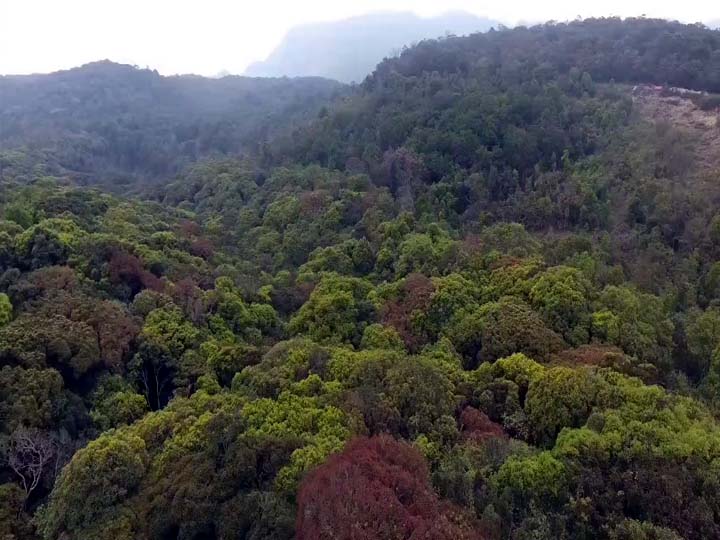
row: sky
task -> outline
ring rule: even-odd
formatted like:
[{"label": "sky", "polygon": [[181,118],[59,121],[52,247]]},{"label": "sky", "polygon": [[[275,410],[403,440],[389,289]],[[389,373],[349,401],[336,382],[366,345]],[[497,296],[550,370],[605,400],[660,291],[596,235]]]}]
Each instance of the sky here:
[{"label": "sky", "polygon": [[0,0],[0,74],[42,73],[75,67],[91,61],[105,59],[156,69],[163,74],[194,73],[211,76],[221,72],[242,73],[248,64],[265,58],[293,26],[314,22],[337,20],[376,11],[412,11],[422,16],[430,16],[453,10],[463,10],[513,25],[519,22],[560,21],[592,16],[641,16],[669,18],[689,22],[707,22],[720,19],[720,0],[607,0],[591,2],[580,0],[505,0],[493,2],[474,0],[133,0]]}]

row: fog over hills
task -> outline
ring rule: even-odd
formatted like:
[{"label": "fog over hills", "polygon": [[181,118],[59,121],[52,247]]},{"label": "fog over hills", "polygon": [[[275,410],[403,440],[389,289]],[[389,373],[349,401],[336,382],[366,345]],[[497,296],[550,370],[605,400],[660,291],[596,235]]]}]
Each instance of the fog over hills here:
[{"label": "fog over hills", "polygon": [[[187,164],[210,155],[240,154],[255,148],[276,130],[307,121],[345,89],[338,81],[318,78],[273,79],[230,76],[214,79],[197,76],[163,76],[153,71],[101,60],[70,70],[46,74],[22,76],[0,76],[0,184],[3,172],[24,179],[40,162],[46,174],[71,178],[80,183],[115,185],[138,180],[171,176]],[[12,159],[3,159],[4,151],[12,151]]]},{"label": "fog over hills", "polygon": [[370,14],[340,21],[299,26],[289,31],[282,42],[264,62],[258,62],[248,67],[245,74],[251,76],[318,76],[335,79],[344,82],[361,82],[382,59],[413,43],[423,39],[440,37],[446,34],[464,35],[496,27],[499,22],[462,12],[453,12],[432,18],[423,18],[411,13],[398,12]]}]

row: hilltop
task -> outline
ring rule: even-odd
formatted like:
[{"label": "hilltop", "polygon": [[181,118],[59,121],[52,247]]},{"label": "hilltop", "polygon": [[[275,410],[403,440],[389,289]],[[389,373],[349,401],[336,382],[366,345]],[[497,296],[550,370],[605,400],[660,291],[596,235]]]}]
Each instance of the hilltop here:
[{"label": "hilltop", "polygon": [[278,77],[319,76],[349,83],[363,81],[384,58],[399,53],[403,47],[408,47],[424,39],[435,39],[449,34],[462,35],[485,31],[498,25],[497,21],[460,12],[451,12],[437,17],[423,18],[410,13],[380,13],[362,16],[340,21],[300,26],[289,31],[279,46],[263,61],[250,65],[244,74],[251,76]]},{"label": "hilltop", "polygon": [[0,160],[4,174],[20,178],[36,165],[44,168],[48,174],[67,177],[82,184],[92,184],[134,186],[171,178],[186,166],[204,157],[242,154],[256,151],[259,145],[274,133],[313,118],[321,108],[345,91],[340,83],[321,78],[267,79],[232,76],[215,79],[193,76],[162,76],[154,71],[102,60],[71,70],[44,75],[0,77]]}]

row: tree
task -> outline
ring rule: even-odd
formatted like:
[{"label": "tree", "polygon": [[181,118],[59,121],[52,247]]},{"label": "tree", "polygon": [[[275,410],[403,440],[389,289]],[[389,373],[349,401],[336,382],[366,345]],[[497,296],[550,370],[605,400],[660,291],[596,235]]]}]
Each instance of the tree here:
[{"label": "tree", "polygon": [[609,285],[601,293],[595,304],[595,311],[592,316],[592,331],[593,336],[620,347],[627,353],[636,355],[641,359],[652,363],[662,370],[668,368],[674,325],[669,318],[660,298],[649,294],[641,293],[628,286],[617,286]]},{"label": "tree", "polygon": [[688,315],[688,319],[686,327],[687,343],[689,352],[697,359],[697,370],[701,376],[706,375],[710,367],[713,353],[720,343],[720,309],[716,308],[711,308],[703,312],[699,310],[691,310]]},{"label": "tree", "polygon": [[374,308],[367,298],[372,286],[364,279],[343,277],[331,274],[323,278],[314,290],[309,299],[290,321],[289,329],[292,334],[304,334],[318,341],[335,343],[348,342],[359,344],[365,327],[374,318]]},{"label": "tree", "polygon": [[140,483],[146,471],[148,458],[146,444],[140,437],[127,433],[115,434],[109,433],[89,443],[86,447],[78,451],[59,476],[49,501],[39,518],[39,528],[44,538],[53,539],[69,536],[83,540],[121,538],[132,537],[116,534],[115,529],[123,522],[122,529],[130,528],[129,516],[120,514],[117,510]]},{"label": "tree", "polygon": [[142,417],[148,411],[148,404],[145,397],[133,391],[125,379],[116,375],[102,379],[92,396],[93,406],[90,415],[93,421],[102,431],[128,424]]},{"label": "tree", "polygon": [[541,317],[522,301],[512,297],[506,297],[497,302],[488,303],[473,311],[462,311],[451,320],[445,331],[447,336],[454,344],[459,352],[464,355],[466,368],[472,369],[482,362],[491,362],[514,353],[521,352],[539,360],[546,360],[553,353],[563,348],[563,341],[561,337],[546,326]]},{"label": "tree", "polygon": [[310,473],[303,481],[299,490],[296,528],[298,540],[392,540],[430,538],[438,540],[459,540],[482,539],[478,524],[460,509],[440,501],[429,485],[429,475],[427,465],[417,450],[388,436],[369,438],[358,438],[349,443],[343,452],[331,456],[327,462]]},{"label": "tree", "polygon": [[95,340],[100,351],[100,358],[107,369],[118,373],[123,372],[131,344],[137,336],[139,329],[138,323],[127,311],[124,305],[119,302],[106,300],[101,300],[73,291],[71,285],[71,291],[50,288],[44,295],[41,302],[34,311],[34,314],[51,318],[57,315],[61,315],[75,323],[81,323],[89,327],[95,333]]},{"label": "tree", "polygon": [[0,327],[4,326],[9,323],[12,319],[13,308],[9,298],[6,294],[0,292]]},{"label": "tree", "polygon": [[411,274],[402,281],[395,296],[387,300],[381,310],[383,322],[395,329],[410,351],[416,351],[427,339],[414,322],[414,318],[428,309],[432,296],[435,291],[435,286],[431,280],[422,274]]},{"label": "tree", "polygon": [[455,273],[443,277],[432,279],[435,289],[426,312],[417,314],[415,323],[431,338],[437,338],[456,314],[465,311],[471,311],[476,307],[481,293],[476,283],[461,274]]},{"label": "tree", "polygon": [[142,261],[136,256],[123,251],[117,250],[112,255],[107,265],[108,276],[111,283],[121,286],[125,289],[122,297],[131,299],[142,290],[147,289],[162,292],[164,288],[163,282],[151,272],[145,268]]},{"label": "tree", "polygon": [[497,437],[504,437],[505,433],[500,425],[491,421],[486,414],[472,407],[467,406],[462,412],[460,416],[460,427],[463,438],[475,442],[482,442],[488,438]]},{"label": "tree", "polygon": [[579,427],[583,425],[590,415],[596,402],[599,384],[586,369],[573,369],[561,367],[554,367],[543,372],[530,383],[526,401],[526,408],[536,440],[541,443],[553,440],[563,427]]},{"label": "tree", "polygon": [[579,345],[588,341],[590,322],[590,305],[592,286],[579,269],[561,266],[549,269],[535,278],[530,294],[531,302],[540,312],[552,328],[563,336],[570,344]]},{"label": "tree", "polygon": [[74,379],[79,379],[94,367],[102,363],[96,334],[90,326],[80,321],[73,321],[59,314],[50,317],[46,317],[25,313],[0,329],[0,357],[11,363],[31,368],[41,369],[58,366]]},{"label": "tree", "polygon": [[68,396],[64,388],[63,379],[59,372],[54,369],[26,369],[18,366],[14,367],[6,366],[0,369],[0,417],[3,421],[2,431],[8,434],[23,426],[42,430],[49,430],[63,423],[68,412]]},{"label": "tree", "polygon": [[34,528],[31,524],[31,515],[24,509],[26,502],[26,496],[22,488],[15,483],[9,483],[0,484],[0,537],[15,540],[33,540],[37,538],[34,532]]},{"label": "tree", "polygon": [[26,501],[38,486],[52,460],[56,455],[58,450],[55,441],[47,432],[29,428],[18,428],[10,435],[5,452],[7,464],[20,479],[24,490]]}]

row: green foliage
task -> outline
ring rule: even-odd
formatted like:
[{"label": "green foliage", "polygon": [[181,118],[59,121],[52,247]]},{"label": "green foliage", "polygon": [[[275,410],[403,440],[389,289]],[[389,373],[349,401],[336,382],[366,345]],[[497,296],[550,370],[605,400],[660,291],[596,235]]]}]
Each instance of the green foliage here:
[{"label": "green foliage", "polygon": [[278,343],[264,355],[262,359],[257,365],[249,366],[236,374],[232,381],[232,390],[241,393],[248,392],[252,395],[263,397],[276,397],[282,392],[289,389],[293,383],[299,382],[309,375],[314,372],[322,372],[328,359],[328,354],[323,348],[308,340],[297,339],[291,341]]},{"label": "green foliage", "polygon": [[108,378],[101,382],[93,397],[93,407],[89,414],[93,421],[101,431],[129,424],[143,417],[148,410],[148,404],[145,397],[134,392],[122,378],[116,376]]},{"label": "green foliage", "polygon": [[[0,536],[21,539],[161,539],[333,537],[342,527],[326,513],[330,506],[355,520],[341,525],[377,523],[384,533],[387,515],[419,515],[410,528],[420,537],[702,540],[720,537],[720,310],[720,258],[716,145],[706,106],[716,98],[649,87],[653,82],[719,91],[718,36],[699,26],[644,19],[601,19],[425,41],[384,62],[343,100],[328,101],[339,85],[327,81],[164,78],[150,72],[105,63],[31,80],[0,77],[0,477]],[[24,432],[52,455],[31,491],[25,485],[29,455],[16,443]],[[137,196],[117,197],[80,186],[96,182]],[[307,485],[308,516],[296,514],[300,485]],[[357,435],[370,435],[347,460],[345,442]],[[332,494],[325,505],[312,504],[319,492]]]},{"label": "green foliage", "polygon": [[530,383],[536,381],[547,369],[533,360],[522,354],[518,353],[508,357],[500,359],[492,366],[491,370],[495,377],[501,377],[510,380],[523,387],[528,388]]},{"label": "green foliage", "polygon": [[539,359],[547,359],[552,353],[562,349],[562,339],[554,332],[546,327],[541,317],[522,301],[511,297],[504,297],[500,301],[485,304],[474,312],[462,312],[451,320],[446,331],[447,335],[466,359],[466,366],[471,368],[482,362],[495,360],[516,352],[521,352]]},{"label": "green foliage", "polygon": [[442,231],[437,230],[427,234],[412,234],[407,236],[400,245],[396,268],[396,276],[402,277],[414,272],[426,274],[433,274],[444,273],[451,265],[455,256],[457,245]]},{"label": "green foliage", "polygon": [[0,371],[0,415],[3,419],[3,430],[8,434],[20,426],[25,426],[44,429],[62,425],[69,398],[64,391],[63,377],[54,369],[39,369],[5,366]]},{"label": "green foliage", "polygon": [[340,409],[330,406],[322,407],[315,398],[300,397],[287,393],[279,395],[278,400],[261,399],[248,404],[243,408],[242,415],[246,428],[246,436],[251,437],[268,437],[295,440],[302,446],[293,452],[287,465],[278,471],[275,483],[278,490],[291,493],[295,490],[303,472],[323,462],[328,455],[341,449],[351,434],[346,416]]},{"label": "green foliage", "polygon": [[[68,533],[79,539],[102,538],[116,538],[119,529],[130,531],[132,527],[131,515],[122,510],[121,503],[137,489],[147,469],[148,457],[146,445],[142,438],[126,432],[103,435],[78,452],[62,473],[47,508],[41,514],[39,520],[40,530],[45,538],[56,538]],[[131,538],[128,534],[120,538]]]},{"label": "green foliage", "polygon": [[703,375],[708,371],[713,353],[720,343],[720,310],[716,308],[712,308],[702,312],[693,309],[689,314],[686,329],[688,348],[689,352],[695,356],[698,360],[699,366],[699,370]]},{"label": "green foliage", "polygon": [[199,331],[184,319],[182,312],[176,307],[162,308],[154,310],[147,315],[145,323],[140,336],[150,344],[166,351],[174,357],[179,357],[189,348],[198,342]]},{"label": "green foliage", "polygon": [[398,334],[394,329],[376,323],[367,326],[364,331],[360,346],[363,349],[389,349],[404,350],[405,346],[402,340]]},{"label": "green foliage", "polygon": [[0,293],[0,327],[4,326],[9,323],[12,319],[13,307],[8,296],[4,293]]},{"label": "green foliage", "polygon": [[647,522],[628,519],[618,524],[611,533],[610,537],[614,540],[680,540],[681,537],[671,529],[657,526]]},{"label": "green foliage", "polygon": [[433,281],[434,289],[429,305],[425,313],[418,313],[416,324],[422,328],[431,336],[438,336],[447,323],[459,312],[470,309],[477,304],[480,292],[476,284],[459,274],[450,274],[450,275],[438,278]]},{"label": "green foliage", "polygon": [[564,486],[566,473],[564,465],[548,452],[542,452],[535,456],[523,458],[510,457],[501,467],[494,478],[496,484],[495,488],[500,492],[509,491],[513,497],[517,497],[521,502],[523,498],[550,496],[548,497],[558,496]]},{"label": "green foliage", "polygon": [[374,309],[367,296],[373,287],[366,281],[356,278],[351,278],[334,275],[323,277],[312,293],[309,299],[290,321],[289,329],[292,334],[303,334],[321,342],[336,343],[347,342],[359,344],[365,327],[374,317]]},{"label": "green foliage", "polygon": [[590,321],[590,306],[592,286],[579,269],[561,266],[552,268],[535,278],[530,294],[530,298],[533,304],[538,307],[545,320],[573,346],[588,342]]},{"label": "green foliage", "polygon": [[628,353],[633,354],[662,368],[667,368],[670,357],[670,348],[672,344],[673,323],[669,318],[660,299],[652,295],[640,293],[629,287],[608,286],[601,293],[596,305],[596,309],[592,316],[592,334],[601,339],[619,346]]},{"label": "green foliage", "polygon": [[559,431],[565,427],[579,427],[584,424],[592,411],[597,399],[597,383],[588,371],[557,367],[546,370],[529,384],[526,402],[526,410],[534,432],[538,441],[548,440],[552,441]]}]

